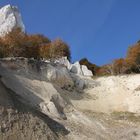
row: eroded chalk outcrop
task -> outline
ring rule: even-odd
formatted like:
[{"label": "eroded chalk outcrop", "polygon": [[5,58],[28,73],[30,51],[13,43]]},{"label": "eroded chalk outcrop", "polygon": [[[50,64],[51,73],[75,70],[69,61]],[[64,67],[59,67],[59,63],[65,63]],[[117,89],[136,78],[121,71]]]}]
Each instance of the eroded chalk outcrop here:
[{"label": "eroded chalk outcrop", "polygon": [[14,29],[17,28],[21,28],[21,29],[24,33],[25,29],[25,27],[23,23],[21,15],[17,7],[13,6],[12,7],[9,3],[9,5],[7,5],[3,7],[0,8],[0,36],[3,36],[10,32]]}]

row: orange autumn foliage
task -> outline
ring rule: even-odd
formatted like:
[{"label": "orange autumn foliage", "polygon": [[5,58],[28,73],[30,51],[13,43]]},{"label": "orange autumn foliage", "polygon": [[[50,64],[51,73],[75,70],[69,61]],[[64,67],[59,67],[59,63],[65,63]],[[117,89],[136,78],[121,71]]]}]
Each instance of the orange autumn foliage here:
[{"label": "orange autumn foliage", "polygon": [[5,36],[0,38],[0,57],[23,57],[32,58],[30,57],[37,58],[47,58],[51,59],[52,57],[55,58],[65,56],[67,56],[69,60],[71,56],[69,46],[61,40],[59,39],[58,41],[58,39],[52,42],[46,37],[42,35],[38,34],[30,35],[27,34],[22,32],[20,28],[15,29],[9,33]]}]

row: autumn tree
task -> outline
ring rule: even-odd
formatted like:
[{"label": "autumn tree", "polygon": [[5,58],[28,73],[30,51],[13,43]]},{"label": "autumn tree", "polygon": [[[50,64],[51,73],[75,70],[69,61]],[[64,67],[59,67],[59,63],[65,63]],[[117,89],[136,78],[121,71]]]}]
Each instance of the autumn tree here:
[{"label": "autumn tree", "polygon": [[50,52],[49,56],[50,54],[50,58],[59,58],[65,56],[68,58],[69,61],[71,58],[71,54],[69,46],[64,42],[60,39],[57,39],[55,40],[50,43],[50,48],[49,46],[50,49],[49,54]]},{"label": "autumn tree", "polygon": [[17,29],[14,29],[3,37],[2,36],[0,40],[2,47],[3,45],[5,50],[3,55],[6,57],[9,56],[9,57],[12,56],[16,57],[21,56],[25,45],[26,39],[26,35],[22,32],[20,28],[15,28]]},{"label": "autumn tree", "polygon": [[[0,38],[0,57],[24,57],[31,58],[29,57],[39,58],[41,54],[40,53],[40,48],[41,46],[45,46],[49,43],[51,42],[48,38],[44,36],[39,34],[29,35],[23,32],[22,31],[20,28],[15,28],[17,29],[14,29],[3,37]],[[44,52],[47,53],[49,52]]]},{"label": "autumn tree", "polygon": [[126,63],[124,59],[122,58],[118,59],[117,59],[113,61],[113,73],[119,75],[117,74],[121,74],[125,73],[126,69]]},{"label": "autumn tree", "polygon": [[132,72],[136,72],[136,73],[140,72],[140,43],[138,43],[134,45],[130,47],[129,47],[126,58],[126,62],[127,61],[131,64],[131,68]]},{"label": "autumn tree", "polygon": [[136,69],[136,65],[135,61],[132,60],[134,59],[129,58],[125,58],[125,70],[126,68],[125,72],[126,74],[135,73]]},{"label": "autumn tree", "polygon": [[59,39],[57,39],[51,42],[48,38],[44,36],[39,34],[29,35],[23,32],[22,31],[20,28],[16,28],[5,36],[0,38],[0,57],[23,57],[32,58],[30,57],[37,58],[47,58],[51,59],[55,58],[59,58],[63,56],[67,56],[67,57],[70,61],[71,56],[70,49],[68,45],[66,43]]},{"label": "autumn tree", "polygon": [[[40,51],[40,47],[43,46],[44,46],[51,42],[48,38],[44,36],[39,34],[34,34],[36,35],[27,35],[26,40],[27,38],[26,43],[26,47],[25,51],[26,49],[25,56],[30,58],[31,57],[36,58],[40,58],[41,56]],[[45,53],[44,51],[43,53]]]},{"label": "autumn tree", "polygon": [[0,58],[2,58],[8,56],[7,52],[9,52],[5,50],[7,49],[3,43],[2,39],[0,37]]},{"label": "autumn tree", "polygon": [[113,75],[113,65],[111,64],[107,64],[102,66],[96,71],[96,75],[100,76]]},{"label": "autumn tree", "polygon": [[50,52],[51,48],[50,50],[51,44],[52,43],[48,43],[48,44],[41,45],[39,48],[39,55],[41,58],[50,59],[51,59]]}]

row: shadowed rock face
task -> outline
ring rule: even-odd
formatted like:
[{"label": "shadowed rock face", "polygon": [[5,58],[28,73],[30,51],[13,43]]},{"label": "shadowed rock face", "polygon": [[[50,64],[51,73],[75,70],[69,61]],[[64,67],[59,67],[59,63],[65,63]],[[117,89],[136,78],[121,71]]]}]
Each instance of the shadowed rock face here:
[{"label": "shadowed rock face", "polygon": [[[18,95],[20,101],[31,106],[32,107],[53,118],[61,118],[61,115],[65,115],[63,113],[63,109],[65,106],[65,102],[58,91],[55,88],[51,82],[48,82],[48,79],[44,76],[47,75],[47,70],[45,74],[41,69],[42,65],[46,66],[45,65],[46,64],[41,64],[40,69],[39,71],[38,64],[42,62],[39,62],[33,61],[32,63],[27,60],[29,59],[22,59],[24,60],[17,59],[16,61],[16,59],[12,61],[8,61],[6,60],[0,61],[0,70],[1,80],[5,86],[14,92]],[[46,67],[43,69],[47,68],[47,65]]]},{"label": "shadowed rock face", "polygon": [[23,32],[25,31],[25,27],[22,21],[21,15],[17,7],[11,6],[12,5],[7,5],[3,7],[0,9],[0,36],[4,36],[5,35],[11,31],[15,28],[21,28]]},{"label": "shadowed rock face", "polygon": [[36,110],[35,110],[29,106],[20,102],[17,97],[15,93],[5,87],[5,85],[0,81],[0,126],[0,140],[26,140],[34,140],[38,139],[45,140],[55,140],[59,139],[59,136],[57,135],[66,135],[68,132],[63,125],[59,124],[59,123],[40,112]]}]

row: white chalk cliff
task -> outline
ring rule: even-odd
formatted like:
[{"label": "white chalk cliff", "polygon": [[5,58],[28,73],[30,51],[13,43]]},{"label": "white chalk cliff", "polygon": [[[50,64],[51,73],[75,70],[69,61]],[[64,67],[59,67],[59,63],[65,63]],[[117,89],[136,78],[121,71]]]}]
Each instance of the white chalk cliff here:
[{"label": "white chalk cliff", "polygon": [[71,64],[67,58],[68,57],[63,57],[61,58],[56,60],[55,63],[58,63],[63,65],[66,66],[69,71],[77,75],[82,76],[88,77],[92,77],[93,75],[92,71],[87,68],[88,67],[84,65],[80,65],[80,63],[78,61],[73,64]]},{"label": "white chalk cliff", "polygon": [[0,9],[0,36],[3,36],[11,31],[15,28],[21,28],[23,32],[25,31],[25,27],[22,21],[21,15],[17,7],[9,5],[7,5],[3,7]]},{"label": "white chalk cliff", "polygon": [[[85,66],[81,65],[77,62],[71,64],[66,57],[59,59],[54,62],[47,60],[41,60],[22,58],[1,58],[0,61],[0,140],[67,140],[136,140],[140,140],[140,74],[136,75],[113,76],[90,78],[93,76],[91,71]],[[22,19],[17,7],[8,5],[0,9],[0,36],[3,36],[18,26],[25,32],[25,28]]]}]

